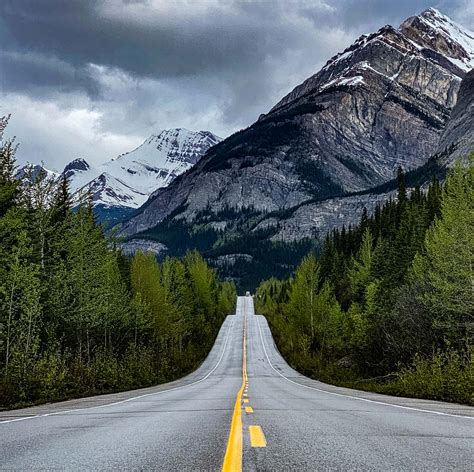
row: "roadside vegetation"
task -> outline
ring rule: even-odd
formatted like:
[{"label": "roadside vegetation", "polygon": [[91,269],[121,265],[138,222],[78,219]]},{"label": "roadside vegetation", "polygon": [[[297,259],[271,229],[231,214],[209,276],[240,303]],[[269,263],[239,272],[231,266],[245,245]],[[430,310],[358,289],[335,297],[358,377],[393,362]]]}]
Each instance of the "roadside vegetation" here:
[{"label": "roadside vegetation", "polygon": [[[197,252],[189,252],[181,258],[168,258],[160,263],[150,254],[137,253],[132,259],[124,257],[94,219],[91,202],[87,199],[73,212],[67,181],[55,182],[44,175],[27,175],[19,182],[15,177],[15,143],[11,140],[2,140],[0,150],[0,407],[8,407],[147,386],[174,379],[194,369],[206,356],[226,315],[232,311],[235,301],[235,288],[232,283],[219,281],[214,272]],[[3,117],[0,121],[0,138],[9,120]]]},{"label": "roadside vegetation", "polygon": [[284,280],[270,279],[261,284],[256,293],[257,311],[267,317],[279,349],[290,364],[302,373],[327,382],[386,393],[430,398],[474,404],[474,272],[474,154],[467,168],[459,166],[452,170],[443,186],[434,179],[426,192],[416,188],[408,195],[403,171],[398,172],[399,187],[397,200],[387,202],[370,217],[365,212],[358,227],[337,229],[328,235],[319,258],[311,253],[306,256],[291,278]]}]

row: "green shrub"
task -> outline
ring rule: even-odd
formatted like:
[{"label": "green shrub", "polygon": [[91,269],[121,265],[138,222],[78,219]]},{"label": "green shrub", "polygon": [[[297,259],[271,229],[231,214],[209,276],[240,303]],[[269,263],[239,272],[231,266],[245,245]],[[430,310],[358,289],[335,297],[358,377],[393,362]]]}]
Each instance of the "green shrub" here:
[{"label": "green shrub", "polygon": [[62,399],[66,394],[66,387],[65,380],[68,374],[68,370],[66,364],[65,357],[56,352],[47,355],[38,360],[35,364],[32,373],[32,382],[36,387],[32,395],[35,398],[39,398],[45,401],[52,401]]},{"label": "green shrub", "polygon": [[424,359],[417,355],[410,366],[402,369],[397,374],[397,379],[392,383],[392,387],[402,394],[413,396],[460,402],[474,405],[474,363],[471,349],[467,354],[462,354],[456,351],[438,352],[428,359]]}]

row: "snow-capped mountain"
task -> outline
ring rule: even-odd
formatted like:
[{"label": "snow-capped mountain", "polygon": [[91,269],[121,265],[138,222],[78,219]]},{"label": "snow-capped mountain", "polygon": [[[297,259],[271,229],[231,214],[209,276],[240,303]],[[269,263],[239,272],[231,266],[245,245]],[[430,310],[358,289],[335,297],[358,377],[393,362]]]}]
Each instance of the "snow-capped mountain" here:
[{"label": "snow-capped mountain", "polygon": [[208,131],[201,131],[195,132],[182,128],[176,128],[162,131],[155,135],[150,136],[144,143],[137,148],[105,163],[97,167],[92,167],[83,159],[75,159],[66,166],[63,173],[68,179],[71,192],[77,197],[83,193],[88,192],[92,193],[94,205],[103,212],[107,209],[117,210],[121,208],[121,214],[139,207],[145,202],[153,191],[166,186],[177,176],[186,171],[199,161],[209,148],[218,143],[222,139]]},{"label": "snow-capped mountain", "polygon": [[75,193],[98,176],[99,170],[90,166],[85,160],[81,158],[77,158],[72,161],[66,165],[61,175],[63,175],[67,178],[69,185],[70,190],[73,195]]},{"label": "snow-capped mountain", "polygon": [[78,158],[68,163],[61,173],[50,170],[39,164],[28,164],[17,170],[17,178],[21,179],[31,172],[32,179],[36,177],[41,170],[50,178],[57,179],[61,176],[66,176],[73,199],[77,202],[84,193],[91,193],[95,210],[100,220],[118,220],[142,205],[154,191],[168,185],[179,175],[193,167],[210,148],[220,142],[221,138],[208,131],[193,132],[183,128],[165,130],[151,136],[141,145],[135,149],[96,167],[91,166],[85,159]]}]

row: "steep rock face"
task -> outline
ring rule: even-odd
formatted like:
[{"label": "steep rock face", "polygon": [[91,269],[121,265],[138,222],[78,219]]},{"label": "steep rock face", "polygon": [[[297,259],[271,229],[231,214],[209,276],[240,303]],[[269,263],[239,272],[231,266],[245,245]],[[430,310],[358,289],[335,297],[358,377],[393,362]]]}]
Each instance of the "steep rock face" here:
[{"label": "steep rock face", "polygon": [[[371,214],[377,205],[381,205],[390,198],[396,198],[396,191],[379,194],[373,193],[343,197],[331,198],[326,200],[304,204],[299,207],[287,218],[278,221],[278,230],[270,239],[276,241],[291,242],[300,240],[304,238],[324,238],[328,231],[342,226],[357,225],[360,221],[364,208]],[[260,225],[266,224],[264,219]]]},{"label": "steep rock face", "polygon": [[166,246],[162,244],[151,241],[141,240],[132,240],[126,242],[120,243],[119,246],[124,254],[129,255],[133,255],[136,251],[149,252],[154,253],[156,256],[166,253]]},{"label": "steep rock face", "polygon": [[123,234],[131,235],[154,226],[170,215],[192,222],[207,207],[216,213],[225,208],[253,207],[263,212],[290,208],[307,200],[329,198],[367,189],[391,179],[400,164],[406,169],[420,166],[436,151],[439,138],[455,102],[461,79],[473,64],[474,35],[465,31],[436,10],[430,9],[418,16],[407,20],[397,29],[387,25],[374,34],[362,36],[345,51],[329,60],[323,69],[297,87],[249,128],[230,137],[211,149],[191,171],[175,180],[169,187],[155,192],[137,214],[122,227]]},{"label": "steep rock face", "polygon": [[452,112],[451,117],[441,137],[438,147],[438,153],[444,155],[441,159],[443,164],[449,167],[459,158],[467,158],[474,150],[474,69],[464,76],[458,95],[458,100]]},{"label": "steep rock face", "polygon": [[[396,198],[396,182],[392,182],[393,190],[380,193],[370,192],[346,197],[329,199],[318,202],[310,202],[295,208],[288,217],[277,220],[271,217],[260,222],[258,227],[278,226],[278,230],[271,238],[275,241],[292,241],[299,240],[305,237],[319,237],[324,235],[333,228],[357,224],[365,207],[371,214],[377,204],[382,204],[390,198]],[[453,109],[449,120],[441,136],[437,150],[432,159],[432,167],[425,170],[422,168],[415,171],[421,175],[416,178],[416,183],[424,187],[428,185],[432,177],[432,170],[440,178],[444,178],[447,168],[451,167],[460,160],[465,162],[470,154],[474,151],[474,70],[470,70],[465,76],[461,83],[456,104]]]}]

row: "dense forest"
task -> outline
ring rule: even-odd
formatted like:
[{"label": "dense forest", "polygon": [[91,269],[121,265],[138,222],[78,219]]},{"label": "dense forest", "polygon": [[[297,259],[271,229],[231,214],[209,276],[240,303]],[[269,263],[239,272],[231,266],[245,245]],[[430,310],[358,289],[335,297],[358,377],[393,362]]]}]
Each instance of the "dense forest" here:
[{"label": "dense forest", "polygon": [[262,283],[256,293],[257,311],[267,317],[279,349],[292,366],[307,375],[326,381],[357,388],[470,403],[474,403],[474,274],[474,154],[467,169],[459,166],[452,170],[443,186],[436,179],[425,189],[416,188],[407,192],[403,170],[398,173],[398,197],[377,208],[371,218],[365,212],[358,226],[334,231],[327,236],[320,256],[306,255],[292,278],[284,280],[273,278]]},{"label": "dense forest", "polygon": [[95,221],[90,199],[86,198],[73,210],[66,179],[52,180],[43,173],[27,173],[21,180],[17,180],[15,159],[16,143],[2,138],[9,118],[2,118],[0,122],[1,145],[0,150],[0,406],[10,406],[145,386],[174,379],[193,369],[203,360],[213,343],[224,317],[232,311],[235,300],[235,288],[232,283],[219,281],[214,272],[197,252],[189,252],[181,258],[169,258],[159,263],[153,255],[138,253],[132,258],[126,258]]}]

